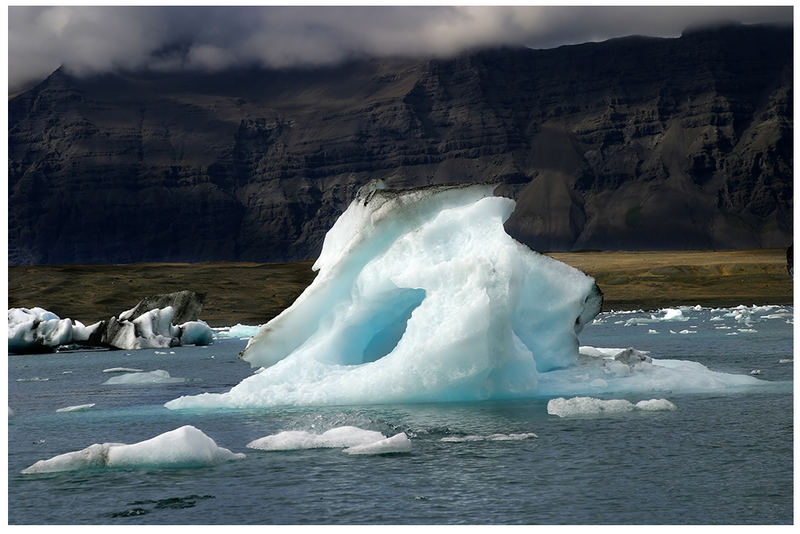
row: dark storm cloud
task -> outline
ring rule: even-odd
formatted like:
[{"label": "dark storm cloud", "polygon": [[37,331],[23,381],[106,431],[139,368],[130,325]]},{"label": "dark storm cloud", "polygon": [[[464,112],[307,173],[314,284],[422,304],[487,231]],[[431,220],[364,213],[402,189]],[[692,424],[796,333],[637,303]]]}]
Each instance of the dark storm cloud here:
[{"label": "dark storm cloud", "polygon": [[389,6],[373,7],[152,7],[138,6],[110,7],[9,7],[9,88],[42,78],[61,64],[78,74],[120,69],[146,68],[159,70],[190,69],[216,70],[235,65],[254,64],[277,67],[301,64],[309,65],[331,63],[358,55],[449,55],[471,47],[506,44],[544,48],[634,34],[657,36],[678,36],[685,27],[723,21],[792,23],[792,7],[604,7],[600,6],[438,7]]}]

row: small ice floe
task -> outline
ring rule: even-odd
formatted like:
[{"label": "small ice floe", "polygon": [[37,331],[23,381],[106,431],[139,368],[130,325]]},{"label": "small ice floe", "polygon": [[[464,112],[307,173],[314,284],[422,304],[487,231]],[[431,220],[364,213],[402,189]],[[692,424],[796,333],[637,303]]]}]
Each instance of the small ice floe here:
[{"label": "small ice floe", "polygon": [[49,381],[49,378],[45,377],[44,377],[32,376],[34,377],[26,378],[20,378],[16,379],[16,382],[42,382]]},{"label": "small ice floe", "polygon": [[367,430],[352,426],[343,426],[334,428],[319,434],[299,430],[285,431],[254,440],[247,444],[247,448],[269,451],[281,451],[326,448],[343,448],[348,454],[385,454],[397,452],[406,452],[410,450],[411,444],[404,432],[388,438],[380,432]]},{"label": "small ice floe", "polygon": [[548,414],[561,417],[614,414],[630,412],[637,410],[646,411],[669,411],[678,409],[673,403],[665,399],[658,399],[642,400],[635,404],[625,399],[612,399],[606,400],[589,397],[575,397],[573,398],[556,398],[549,401],[547,407]]},{"label": "small ice floe", "polygon": [[271,451],[278,451],[323,448],[340,448],[349,447],[371,443],[385,439],[387,437],[380,432],[367,430],[352,426],[344,426],[331,429],[320,434],[316,434],[305,431],[297,430],[284,431],[277,434],[266,436],[250,442],[245,446],[249,448]]},{"label": "small ice floe", "polygon": [[130,373],[141,372],[144,370],[142,369],[123,367],[114,367],[112,368],[108,368],[101,371],[104,373]]},{"label": "small ice floe", "polygon": [[411,442],[405,433],[401,432],[391,437],[371,443],[354,446],[344,449],[342,452],[353,455],[375,455],[410,452],[412,447]]},{"label": "small ice floe", "polygon": [[750,371],[750,375],[754,375],[753,376],[757,375],[761,375],[761,370],[759,369],[754,369]]},{"label": "small ice floe", "polygon": [[650,314],[650,318],[633,318],[629,319],[625,322],[625,326],[643,325],[647,324],[665,322],[679,322],[688,321],[689,317],[685,316],[680,308],[665,308],[653,314]]},{"label": "small ice floe", "polygon": [[94,403],[84,404],[64,407],[56,410],[57,413],[70,412],[86,410],[96,405]]},{"label": "small ice floe", "polygon": [[216,328],[212,329],[216,338],[223,339],[229,338],[234,339],[248,339],[254,336],[258,333],[260,326],[255,326],[239,324],[237,323],[236,325],[229,327]]},{"label": "small ice floe", "polygon": [[517,433],[505,434],[501,433],[488,435],[449,436],[441,438],[441,442],[464,442],[487,441],[518,441],[527,440],[533,438],[538,438],[537,434],[531,432],[529,433]]},{"label": "small ice floe", "polygon": [[184,382],[185,378],[171,377],[167,371],[161,369],[148,372],[137,372],[121,374],[110,378],[103,383],[105,385],[125,385],[148,384],[154,384],[177,383]]},{"label": "small ice floe", "polygon": [[757,333],[757,330],[747,328],[749,329],[737,329],[738,332],[743,333]]},{"label": "small ice floe", "polygon": [[46,460],[40,460],[22,471],[23,474],[44,473],[85,469],[154,467],[161,468],[192,467],[208,466],[243,458],[244,454],[232,452],[219,446],[200,430],[190,425],[186,425],[144,441],[132,444],[112,443],[93,444],[84,449],[59,455]]},{"label": "small ice floe", "polygon": [[660,333],[658,331],[653,329],[649,329],[648,332],[648,334],[656,334]]},{"label": "small ice floe", "polygon": [[777,362],[780,364],[784,364],[791,363],[793,362],[793,359],[781,359]]}]

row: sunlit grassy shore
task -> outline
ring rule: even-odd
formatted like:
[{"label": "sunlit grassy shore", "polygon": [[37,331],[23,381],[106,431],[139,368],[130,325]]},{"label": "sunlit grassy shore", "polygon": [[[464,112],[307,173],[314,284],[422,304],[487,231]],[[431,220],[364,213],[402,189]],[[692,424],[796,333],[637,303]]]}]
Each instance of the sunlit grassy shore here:
[{"label": "sunlit grassy shore", "polygon": [[[132,307],[142,298],[151,295],[188,289],[206,294],[202,318],[212,326],[264,323],[290,305],[314,278],[311,260],[293,263],[148,263],[117,265],[81,265],[8,267],[8,307],[43,307],[61,316],[79,320],[87,324],[107,318]],[[653,309],[677,305],[728,306],[742,304],[792,304],[792,281],[787,271],[785,249],[759,249],[730,251],[670,251],[553,253],[548,255],[582,270],[595,278],[604,295],[604,310]]]}]

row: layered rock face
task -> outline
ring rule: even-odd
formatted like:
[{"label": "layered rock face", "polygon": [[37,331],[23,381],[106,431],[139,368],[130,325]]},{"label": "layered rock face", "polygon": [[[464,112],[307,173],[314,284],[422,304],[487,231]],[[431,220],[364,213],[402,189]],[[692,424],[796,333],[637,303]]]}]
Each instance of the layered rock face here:
[{"label": "layered rock face", "polygon": [[458,182],[498,182],[497,193],[517,199],[516,211],[505,225],[510,234],[539,250],[737,248],[786,247],[792,236],[792,29],[754,26],[729,26],[686,33],[677,39],[627,38],[548,50],[504,49],[480,51],[449,59],[424,60],[402,59],[363,60],[333,67],[304,70],[241,70],[218,73],[123,73],[77,79],[60,69],[39,85],[9,101],[9,264],[37,264],[220,260],[285,261],[317,257],[325,233],[362,185],[378,177],[394,188]]}]

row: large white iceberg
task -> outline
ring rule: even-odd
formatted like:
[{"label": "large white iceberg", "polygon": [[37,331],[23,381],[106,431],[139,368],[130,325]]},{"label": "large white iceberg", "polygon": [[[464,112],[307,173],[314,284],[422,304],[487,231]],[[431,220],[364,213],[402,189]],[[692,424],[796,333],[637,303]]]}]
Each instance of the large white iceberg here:
[{"label": "large white iceberg", "polygon": [[[225,393],[181,397],[165,404],[170,409],[211,409],[283,405],[348,404],[456,401],[617,393],[665,393],[728,390],[770,384],[749,376],[715,372],[697,362],[659,359],[632,348],[578,348],[578,334],[599,312],[603,298],[592,278],[567,265],[533,251],[507,236],[502,225],[515,207],[511,199],[493,197],[491,185],[439,186],[399,192],[375,184],[362,189],[325,237],[321,253],[313,268],[319,271],[315,279],[292,306],[260,328],[240,356],[261,370]],[[683,309],[669,309],[645,322],[688,321]]]},{"label": "large white iceberg", "polygon": [[379,183],[363,188],[325,237],[322,251],[313,268],[319,271],[314,281],[288,309],[262,327],[243,352],[241,358],[265,370],[244,380],[227,393],[184,397],[166,403],[168,408],[261,406],[284,404],[313,404],[472,400],[528,396],[536,392],[539,374],[572,365],[578,357],[578,331],[598,313],[603,299],[592,278],[565,264],[535,252],[507,235],[502,225],[514,208],[513,200],[492,196],[493,185],[437,186],[405,191],[388,190]]},{"label": "large white iceberg", "polygon": [[234,453],[227,449],[220,447],[209,437],[200,430],[190,425],[186,425],[144,441],[132,444],[112,443],[94,444],[84,449],[59,455],[46,460],[40,460],[23,470],[22,474],[28,474],[103,468],[128,468],[151,467],[166,468],[207,466],[243,458],[244,454]]}]

